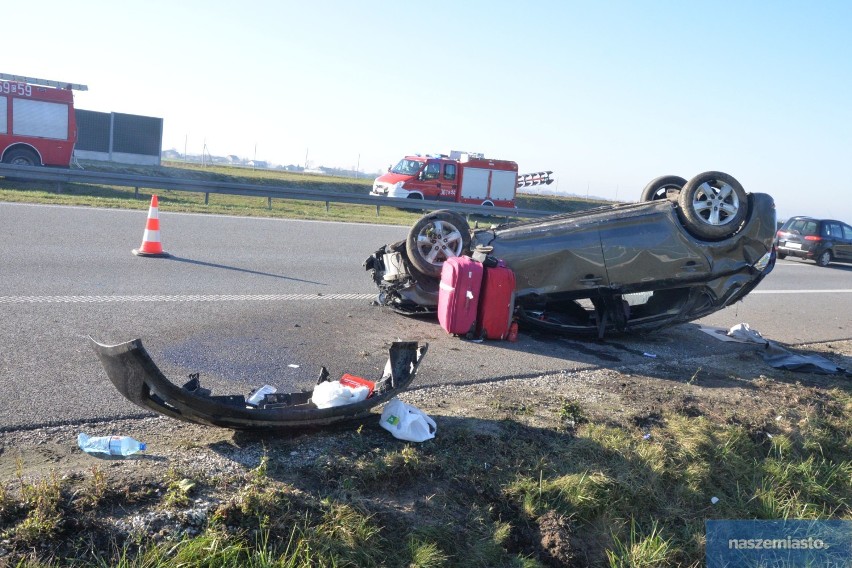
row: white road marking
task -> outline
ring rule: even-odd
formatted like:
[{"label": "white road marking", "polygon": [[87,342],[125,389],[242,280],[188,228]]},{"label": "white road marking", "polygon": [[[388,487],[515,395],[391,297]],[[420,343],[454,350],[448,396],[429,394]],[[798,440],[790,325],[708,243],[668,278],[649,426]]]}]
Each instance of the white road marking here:
[{"label": "white road marking", "polygon": [[350,300],[370,300],[375,298],[377,294],[269,294],[265,295],[163,295],[141,296],[12,296],[0,296],[0,304],[53,303],[110,303],[133,302],[216,302],[239,301],[285,301]]},{"label": "white road marking", "polygon": [[752,294],[820,294],[843,293],[852,293],[852,289],[826,289],[822,290],[755,290],[749,293]]}]

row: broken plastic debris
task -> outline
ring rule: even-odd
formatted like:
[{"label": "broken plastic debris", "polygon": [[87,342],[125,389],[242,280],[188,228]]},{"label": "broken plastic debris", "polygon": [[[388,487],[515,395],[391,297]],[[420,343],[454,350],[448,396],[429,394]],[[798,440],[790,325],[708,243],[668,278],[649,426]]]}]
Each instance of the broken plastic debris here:
[{"label": "broken plastic debris", "polygon": [[258,406],[263,400],[266,395],[276,393],[277,389],[270,385],[266,384],[253,392],[246,402],[253,406]]},{"label": "broken plastic debris", "polygon": [[713,505],[717,504],[720,500],[718,497],[714,496],[710,500]]},{"label": "broken plastic debris", "polygon": [[644,440],[647,440],[651,438],[651,434],[650,433],[646,433],[643,437]]},{"label": "broken plastic debris", "polygon": [[766,351],[762,354],[764,361],[773,367],[787,370],[823,374],[841,374],[850,375],[845,368],[839,367],[834,363],[823,357],[818,355],[806,355],[793,353],[772,342],[767,342]]},{"label": "broken plastic debris", "polygon": [[288,367],[293,368],[299,368],[300,366],[296,364],[288,364]]},{"label": "broken plastic debris", "polygon": [[657,355],[652,353],[646,352],[645,353],[644,351],[643,356],[651,358],[656,358],[657,356]]}]

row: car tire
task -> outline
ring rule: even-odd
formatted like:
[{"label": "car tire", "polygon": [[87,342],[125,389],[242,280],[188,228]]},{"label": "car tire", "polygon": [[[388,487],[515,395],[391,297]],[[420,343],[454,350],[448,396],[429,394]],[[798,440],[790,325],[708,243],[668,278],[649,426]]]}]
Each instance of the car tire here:
[{"label": "car tire", "polygon": [[827,267],[831,263],[832,259],[832,255],[830,250],[826,249],[827,250],[822,251],[819,255],[815,257],[815,261],[818,266],[823,267]]},{"label": "car tire", "polygon": [[410,229],[406,242],[406,250],[408,258],[416,270],[429,277],[440,277],[442,267],[445,260],[454,256],[459,256],[468,250],[471,238],[469,225],[462,215],[449,210],[437,210],[422,216]]},{"label": "car tire", "polygon": [[3,158],[4,163],[15,165],[32,166],[40,166],[41,164],[39,157],[34,151],[23,148],[17,148],[7,152]]},{"label": "car tire", "polygon": [[654,179],[646,185],[641,194],[640,201],[643,202],[666,199],[668,198],[669,194],[679,193],[686,184],[687,180],[679,176],[673,175],[666,175]]},{"label": "car tire", "polygon": [[703,240],[722,240],[737,233],[748,214],[748,196],[740,183],[731,175],[721,172],[710,171],[697,175],[688,181],[678,196],[678,213],[684,228],[694,236]]}]

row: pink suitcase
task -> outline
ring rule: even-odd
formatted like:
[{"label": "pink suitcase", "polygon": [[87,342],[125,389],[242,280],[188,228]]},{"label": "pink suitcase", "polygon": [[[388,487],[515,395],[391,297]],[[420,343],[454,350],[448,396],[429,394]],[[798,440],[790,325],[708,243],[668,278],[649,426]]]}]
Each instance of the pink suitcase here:
[{"label": "pink suitcase", "polygon": [[497,267],[485,267],[478,311],[476,336],[491,339],[504,340],[508,335],[514,309],[515,276],[512,270],[508,268],[500,261]]},{"label": "pink suitcase", "polygon": [[473,335],[476,329],[476,321],[478,305],[482,283],[483,265],[465,256],[451,258],[444,262],[441,273],[438,303],[438,319],[441,326],[449,333],[457,335]]}]

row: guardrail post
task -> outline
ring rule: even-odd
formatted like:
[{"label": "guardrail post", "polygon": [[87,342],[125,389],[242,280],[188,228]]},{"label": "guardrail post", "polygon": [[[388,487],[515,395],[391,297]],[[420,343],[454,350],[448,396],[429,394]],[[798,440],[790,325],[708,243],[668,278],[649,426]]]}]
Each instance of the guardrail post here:
[{"label": "guardrail post", "polygon": [[133,189],[135,189],[134,196],[137,199],[139,199],[139,188],[138,186]]},{"label": "guardrail post", "polygon": [[380,206],[378,205],[376,205],[376,217],[379,217]]},{"label": "guardrail post", "polygon": [[272,208],[272,198],[271,196],[267,198],[267,208],[271,210]]},{"label": "guardrail post", "polygon": [[57,181],[56,184],[57,193],[61,195],[62,191],[63,182],[59,181]]},{"label": "guardrail post", "polygon": [[326,213],[330,212],[329,211],[329,201],[325,201],[325,205]]},{"label": "guardrail post", "polygon": [[209,204],[209,192],[205,192],[204,204],[207,205]]}]

